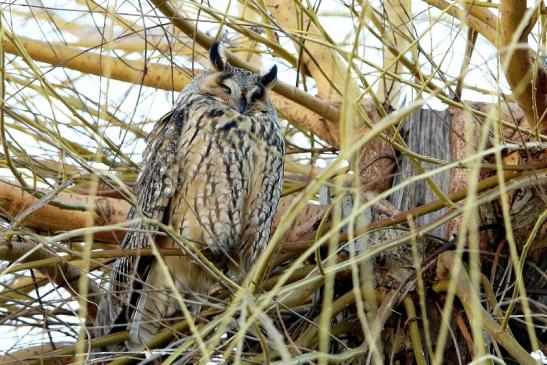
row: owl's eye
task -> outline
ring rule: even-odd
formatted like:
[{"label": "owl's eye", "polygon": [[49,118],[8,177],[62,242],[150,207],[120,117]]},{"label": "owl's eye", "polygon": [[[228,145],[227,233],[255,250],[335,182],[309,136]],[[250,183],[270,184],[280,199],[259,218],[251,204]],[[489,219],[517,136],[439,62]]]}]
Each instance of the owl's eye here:
[{"label": "owl's eye", "polygon": [[223,84],[220,85],[224,92],[228,94],[231,94],[231,90],[230,87],[227,86]]},{"label": "owl's eye", "polygon": [[258,87],[251,95],[251,101],[254,102],[258,100],[263,98],[264,94],[264,88],[262,87]]}]

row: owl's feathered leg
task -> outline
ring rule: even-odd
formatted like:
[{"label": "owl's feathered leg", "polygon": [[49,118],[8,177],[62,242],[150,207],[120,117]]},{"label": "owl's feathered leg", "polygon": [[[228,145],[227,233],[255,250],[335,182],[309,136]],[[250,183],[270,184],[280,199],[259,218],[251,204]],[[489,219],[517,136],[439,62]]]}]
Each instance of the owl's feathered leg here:
[{"label": "owl's feathered leg", "polygon": [[199,311],[200,304],[189,304],[195,302],[194,298],[207,293],[211,282],[202,269],[192,262],[190,258],[182,257],[165,257],[164,261],[172,278],[167,278],[158,261],[153,261],[146,283],[146,288],[142,288],[129,328],[128,348],[132,351],[141,351],[146,349],[146,344],[156,336],[165,325],[161,321],[170,317],[180,310],[176,296],[172,291],[168,281],[173,279],[177,290],[183,300],[193,298],[185,304],[194,312]]},{"label": "owl's feathered leg", "polygon": [[170,293],[169,287],[165,279],[161,269],[157,262],[153,262],[147,281],[146,287],[142,289],[134,312],[130,322],[129,333],[128,348],[133,351],[140,351],[145,349],[145,345],[160,331],[161,323],[163,319],[174,314],[176,310],[175,304]]}]

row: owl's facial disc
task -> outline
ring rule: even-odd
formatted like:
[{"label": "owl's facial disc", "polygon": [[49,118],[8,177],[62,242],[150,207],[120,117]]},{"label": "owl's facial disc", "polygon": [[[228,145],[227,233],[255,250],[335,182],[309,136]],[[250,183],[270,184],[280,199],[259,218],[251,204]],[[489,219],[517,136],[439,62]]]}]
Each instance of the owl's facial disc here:
[{"label": "owl's facial disc", "polygon": [[238,78],[231,72],[217,72],[209,76],[200,86],[201,92],[212,96],[230,106],[241,114],[244,114],[250,110],[261,110],[267,105],[267,99],[265,94],[266,90],[264,86],[259,82],[253,84],[249,84],[238,82]]}]

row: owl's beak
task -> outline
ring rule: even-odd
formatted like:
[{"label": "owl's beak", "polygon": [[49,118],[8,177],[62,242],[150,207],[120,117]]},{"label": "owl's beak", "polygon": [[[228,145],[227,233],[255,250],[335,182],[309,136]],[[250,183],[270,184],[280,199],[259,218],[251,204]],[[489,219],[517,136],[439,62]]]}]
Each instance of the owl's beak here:
[{"label": "owl's beak", "polygon": [[246,111],[247,107],[247,102],[245,98],[243,96],[240,100],[239,105],[239,112],[242,114]]}]

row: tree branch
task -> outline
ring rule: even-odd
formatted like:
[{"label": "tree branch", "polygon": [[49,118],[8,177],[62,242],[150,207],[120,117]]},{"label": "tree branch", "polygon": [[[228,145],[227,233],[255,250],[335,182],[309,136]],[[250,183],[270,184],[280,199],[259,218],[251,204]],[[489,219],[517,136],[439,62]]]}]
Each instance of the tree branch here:
[{"label": "tree branch", "polygon": [[454,268],[457,267],[463,268],[464,267],[454,251],[449,251],[441,254],[438,259],[437,264],[437,276],[442,280],[433,287],[436,292],[445,291],[449,288],[449,280],[457,280],[456,294],[461,301],[470,322],[479,317],[485,331],[517,360],[519,364],[533,365],[537,363],[530,355],[507,331],[503,331],[500,326],[481,305],[478,312],[470,303],[481,303],[474,289],[466,270],[459,271],[457,277]]},{"label": "tree branch", "polygon": [[[91,213],[86,210],[88,206],[92,205],[96,208],[92,220],[99,226],[124,222],[131,205],[124,200],[105,197],[98,197],[60,192],[54,200],[78,209],[64,209],[51,205],[46,205],[28,216],[21,223],[27,227],[47,232],[68,231],[85,227]],[[20,212],[36,203],[38,199],[21,188],[5,182],[0,181],[0,213],[10,219],[14,217]],[[99,232],[94,234],[94,240],[118,243],[123,239],[125,232],[115,231],[113,232]]]},{"label": "tree branch", "polygon": [[501,35],[500,40],[501,44],[500,54],[503,61],[505,75],[511,87],[514,96],[532,126],[538,125],[540,134],[547,131],[547,119],[544,114],[547,108],[547,76],[541,64],[535,64],[531,57],[528,42],[528,35],[521,23],[526,20],[526,0],[502,0],[500,4],[500,19],[501,25],[500,29]]},{"label": "tree branch", "polygon": [[110,64],[109,75],[113,79],[166,90],[180,90],[191,81],[191,74],[185,69],[158,64],[148,65],[144,61],[134,61],[103,55],[74,47],[65,46],[61,44],[52,44],[20,36],[15,36],[21,47],[7,39],[4,44],[5,51],[12,54],[20,55],[25,51],[35,61],[44,62],[56,67],[63,67],[98,76],[105,76],[106,71],[105,64]]},{"label": "tree branch", "polygon": [[[286,83],[279,81],[274,86],[273,90],[286,98],[290,99],[322,116],[332,122],[338,122],[340,113],[339,109],[324,101]],[[208,49],[214,42],[214,39],[201,32],[176,9],[170,0],[150,0],[150,2],[156,6],[160,12],[170,19],[173,25],[195,40],[201,46]],[[241,59],[228,50],[227,57],[231,65],[258,73],[261,71],[249,63]]]},{"label": "tree branch", "polygon": [[[0,260],[8,261],[12,263],[17,261],[24,262],[57,258],[57,255],[48,251],[45,246],[41,247],[34,243],[17,241],[7,242],[2,240],[0,243]],[[70,292],[78,295],[77,291],[78,283],[80,276],[80,270],[75,266],[69,262],[65,261],[54,265],[43,266],[38,269],[55,284],[66,289]],[[88,299],[91,303],[98,304],[101,296],[102,292],[98,285],[92,280],[88,280]],[[91,305],[88,311],[88,318],[94,318],[96,313],[97,306]]]},{"label": "tree branch", "polygon": [[[112,225],[125,222],[131,205],[123,199],[107,197],[94,197],[89,195],[60,192],[55,198],[55,202],[65,206],[82,207],[78,210],[61,208],[51,205],[45,205],[27,216],[20,224],[26,227],[44,232],[52,232],[71,231],[77,229],[85,228],[91,213],[85,209],[90,205],[95,205],[93,220],[96,226]],[[26,192],[23,188],[0,181],[0,213],[10,220],[20,212],[38,203],[38,198]],[[290,241],[298,241],[307,233],[312,230],[314,225],[322,219],[326,206],[316,205],[308,205],[296,218],[291,229],[286,236]],[[117,230],[110,232],[94,232],[94,240],[114,244],[119,244],[125,235],[124,231]],[[272,231],[276,228],[288,208],[293,197],[281,198],[272,227]]]},{"label": "tree branch", "polygon": [[484,22],[485,19],[492,19],[483,12],[479,13],[474,10],[467,12],[459,7],[454,3],[450,3],[444,0],[425,0],[425,2],[437,8],[458,19],[476,31],[497,47],[498,45],[496,30],[496,22],[494,21]]},{"label": "tree branch", "polygon": [[[107,76],[113,79],[160,89],[180,91],[191,81],[191,72],[186,69],[141,61],[126,60],[60,44],[52,44],[20,36],[16,36],[22,47],[17,46],[8,40],[4,42],[5,51],[12,54],[20,55],[25,51],[33,60],[50,64],[55,67],[62,67],[99,76]],[[331,105],[287,84],[278,81],[272,94],[272,101],[281,114],[299,128],[311,132],[334,146],[338,147],[338,138],[333,136],[331,129],[336,130],[328,120],[337,120],[340,111]],[[231,54],[231,61],[234,65],[243,66],[256,72],[261,72]],[[108,76],[106,73],[107,68],[100,66],[106,63],[110,64]]]}]

